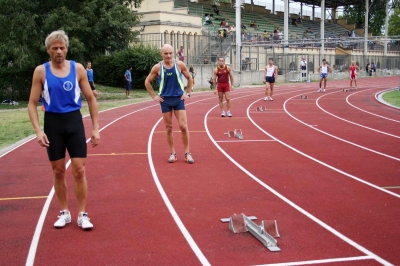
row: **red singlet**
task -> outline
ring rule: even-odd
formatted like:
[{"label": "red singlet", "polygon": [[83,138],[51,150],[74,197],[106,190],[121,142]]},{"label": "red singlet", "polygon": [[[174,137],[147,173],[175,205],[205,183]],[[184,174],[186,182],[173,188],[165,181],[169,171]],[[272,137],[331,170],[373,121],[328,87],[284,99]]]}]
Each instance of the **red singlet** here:
[{"label": "red singlet", "polygon": [[350,68],[350,78],[352,79],[356,79],[356,71],[357,67],[355,66],[350,66],[349,70]]}]

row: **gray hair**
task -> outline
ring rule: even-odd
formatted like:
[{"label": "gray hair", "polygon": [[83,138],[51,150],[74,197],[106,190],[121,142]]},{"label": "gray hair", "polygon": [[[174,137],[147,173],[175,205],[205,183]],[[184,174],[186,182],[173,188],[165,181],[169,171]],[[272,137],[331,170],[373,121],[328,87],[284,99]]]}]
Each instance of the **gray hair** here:
[{"label": "gray hair", "polygon": [[67,48],[68,48],[69,44],[69,39],[65,32],[62,30],[57,30],[59,31],[54,31],[48,35],[45,41],[45,44],[46,48],[50,48],[50,44],[54,41],[60,41],[64,42]]}]

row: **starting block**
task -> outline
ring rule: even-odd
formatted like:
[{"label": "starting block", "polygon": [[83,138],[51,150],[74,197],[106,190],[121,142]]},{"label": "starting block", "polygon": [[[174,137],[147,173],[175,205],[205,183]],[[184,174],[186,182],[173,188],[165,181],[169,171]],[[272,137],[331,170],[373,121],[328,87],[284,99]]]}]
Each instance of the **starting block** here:
[{"label": "starting block", "polygon": [[[239,139],[243,140],[244,138],[242,132],[242,130],[240,129],[234,129],[233,134],[233,136]],[[223,134],[228,135],[228,137],[232,137],[231,136],[232,131],[229,131]]]},{"label": "starting block", "polygon": [[353,90],[357,90],[357,87],[353,88],[353,87],[349,88],[342,89],[344,90],[342,91],[347,92]]},{"label": "starting block", "polygon": [[[262,221],[260,226],[256,225],[252,220],[258,219],[253,216],[248,217],[243,214],[238,215],[234,214],[229,219],[229,229],[234,233],[240,233],[249,232],[255,237],[266,247],[271,251],[281,251],[277,244],[277,240],[273,237],[280,237],[277,228],[276,220],[270,220]],[[220,219],[225,221],[228,218],[223,218],[225,219]]]},{"label": "starting block", "polygon": [[308,99],[308,96],[306,95],[300,95],[300,99]]},{"label": "starting block", "polygon": [[261,111],[262,112],[267,110],[266,106],[258,106],[260,107],[256,107],[256,111]]}]

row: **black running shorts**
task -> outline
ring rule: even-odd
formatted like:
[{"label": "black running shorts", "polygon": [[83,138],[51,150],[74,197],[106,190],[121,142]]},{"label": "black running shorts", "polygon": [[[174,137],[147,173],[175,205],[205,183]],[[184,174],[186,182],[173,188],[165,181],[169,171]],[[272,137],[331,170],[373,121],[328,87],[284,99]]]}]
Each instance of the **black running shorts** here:
[{"label": "black running shorts", "polygon": [[55,161],[64,158],[67,149],[71,158],[87,158],[87,149],[85,133],[81,114],[79,110],[68,113],[55,113],[45,112],[44,119],[44,131],[48,138],[50,144],[47,148],[48,157],[50,161]]}]

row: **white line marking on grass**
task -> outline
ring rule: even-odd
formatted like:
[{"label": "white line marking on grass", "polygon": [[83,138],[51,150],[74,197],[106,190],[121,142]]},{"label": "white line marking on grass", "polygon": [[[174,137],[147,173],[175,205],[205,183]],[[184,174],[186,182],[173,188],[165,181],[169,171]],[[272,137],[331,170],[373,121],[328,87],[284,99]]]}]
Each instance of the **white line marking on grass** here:
[{"label": "white line marking on grass", "polygon": [[374,259],[373,257],[369,256],[359,256],[357,257],[338,258],[330,259],[315,260],[307,261],[290,262],[280,263],[269,264],[257,265],[258,266],[281,266],[300,265],[308,265],[315,264],[328,263],[339,262],[356,261],[372,259]]},{"label": "white line marking on grass", "polygon": [[324,109],[320,106],[318,102],[322,98],[326,95],[329,95],[338,92],[331,92],[333,93],[328,93],[324,95],[317,98],[316,103],[319,109],[328,114],[336,118],[351,124],[367,129],[373,131],[390,136],[396,138],[400,138],[400,136],[395,135],[382,131],[369,127],[356,123],[340,117],[329,112]]},{"label": "white line marking on grass", "polygon": [[[314,216],[282,195],[255,176],[240,164],[234,160],[231,156],[216,143],[211,134],[208,128],[207,123],[207,118],[209,114],[214,108],[219,107],[216,105],[207,112],[204,118],[204,125],[208,135],[210,139],[219,150],[223,154],[234,164],[241,170],[251,178],[265,188],[282,200],[295,209],[327,230],[333,234],[357,249],[381,263],[385,265],[392,265],[392,264],[360,245],[344,235],[325,223]],[[250,121],[258,128],[263,132],[279,142],[284,145],[294,150],[294,148],[286,144],[267,133],[261,128],[248,116]],[[254,102],[248,107],[247,112],[249,112],[250,107]],[[399,197],[399,195],[395,195]]]},{"label": "white line marking on grass", "polygon": [[357,147],[377,154],[394,160],[399,161],[400,161],[400,158],[399,158],[383,153],[377,151],[366,147],[341,138],[326,132],[317,128],[311,126],[292,115],[288,110],[287,112],[286,106],[287,102],[292,98],[297,96],[293,96],[285,101],[283,106],[287,114],[294,119],[299,122],[313,129],[326,135],[336,139],[342,141],[346,143]]}]

